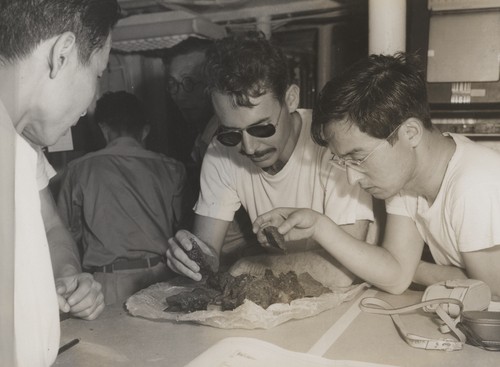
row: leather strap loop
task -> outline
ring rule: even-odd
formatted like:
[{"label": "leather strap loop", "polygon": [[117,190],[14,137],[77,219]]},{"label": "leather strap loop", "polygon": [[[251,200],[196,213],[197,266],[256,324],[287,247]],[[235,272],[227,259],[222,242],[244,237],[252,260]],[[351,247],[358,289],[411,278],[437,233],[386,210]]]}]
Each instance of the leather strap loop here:
[{"label": "leather strap loop", "polygon": [[[362,311],[375,314],[390,315],[399,333],[406,342],[408,344],[413,347],[422,349],[452,351],[461,350],[465,341],[465,335],[456,328],[459,318],[453,320],[444,310],[440,305],[436,311],[438,315],[458,337],[460,341],[445,338],[441,339],[431,339],[413,334],[407,332],[406,328],[399,315],[400,314],[419,309],[426,306],[438,304],[455,305],[462,311],[463,305],[461,301],[451,298],[444,298],[427,301],[403,307],[396,308],[384,300],[372,297],[368,297],[361,300],[359,307]],[[446,315],[443,319],[443,314]]]}]

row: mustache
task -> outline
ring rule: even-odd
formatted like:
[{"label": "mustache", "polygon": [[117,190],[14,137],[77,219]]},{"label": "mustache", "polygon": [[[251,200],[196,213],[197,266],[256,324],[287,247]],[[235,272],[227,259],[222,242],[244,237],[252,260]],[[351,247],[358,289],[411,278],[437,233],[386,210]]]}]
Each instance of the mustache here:
[{"label": "mustache", "polygon": [[275,149],[271,148],[266,150],[254,152],[253,154],[248,154],[244,151],[242,150],[241,149],[239,153],[244,156],[250,159],[255,158],[260,158],[270,153],[275,151]]}]

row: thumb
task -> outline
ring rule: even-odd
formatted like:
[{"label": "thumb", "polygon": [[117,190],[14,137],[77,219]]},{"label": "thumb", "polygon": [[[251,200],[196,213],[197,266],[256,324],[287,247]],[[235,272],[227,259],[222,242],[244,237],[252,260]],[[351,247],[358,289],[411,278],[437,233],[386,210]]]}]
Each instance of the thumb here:
[{"label": "thumb", "polygon": [[55,286],[56,284],[56,291],[58,295],[63,295],[66,293],[67,289],[65,282],[61,279],[56,279]]},{"label": "thumb", "polygon": [[68,296],[70,293],[74,292],[77,287],[78,281],[76,276],[70,276],[68,277],[64,277],[56,279],[56,289],[57,293],[64,296]]}]

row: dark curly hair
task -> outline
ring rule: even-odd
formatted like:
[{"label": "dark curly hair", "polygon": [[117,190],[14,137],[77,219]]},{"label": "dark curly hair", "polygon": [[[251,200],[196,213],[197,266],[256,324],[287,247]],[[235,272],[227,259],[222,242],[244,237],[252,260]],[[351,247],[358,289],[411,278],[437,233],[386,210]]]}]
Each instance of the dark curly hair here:
[{"label": "dark curly hair", "polygon": [[232,96],[234,104],[238,106],[253,107],[250,98],[256,98],[270,92],[280,101],[284,101],[286,91],[291,82],[287,58],[284,52],[266,39],[262,32],[248,32],[243,34],[236,34],[216,41],[207,51],[207,57],[204,70],[207,83],[207,91],[211,93],[216,92]]},{"label": "dark curly hair", "polygon": [[[321,91],[313,111],[313,118],[311,132],[314,141],[320,145],[327,145],[322,132],[324,124],[346,121],[350,124],[355,124],[363,132],[375,138],[385,139],[404,121],[412,117],[419,119],[427,129],[432,129],[432,125],[427,98],[427,92],[424,74],[421,70],[417,56],[403,53],[397,53],[393,56],[381,55],[372,55],[356,63],[340,76],[329,81]],[[397,140],[397,134],[394,139],[391,143]]]}]

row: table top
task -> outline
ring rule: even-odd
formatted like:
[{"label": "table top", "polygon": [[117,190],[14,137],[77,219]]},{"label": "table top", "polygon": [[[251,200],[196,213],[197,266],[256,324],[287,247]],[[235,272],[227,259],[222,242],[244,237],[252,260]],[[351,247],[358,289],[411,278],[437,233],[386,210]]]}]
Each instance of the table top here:
[{"label": "table top", "polygon": [[[336,360],[353,360],[399,366],[455,366],[500,366],[500,353],[486,351],[467,345],[460,351],[451,352],[422,350],[410,347],[400,337],[389,316],[369,314],[360,311],[358,305],[361,298],[374,295],[389,302],[395,307],[419,302],[423,293],[409,290],[402,295],[397,296],[369,289],[352,301],[344,303],[313,317],[290,321],[271,329],[242,330],[236,329],[229,330],[194,324],[151,320],[130,316],[121,305],[107,307],[97,320],[91,321],[68,319],[61,323],[61,346],[77,337],[81,342],[59,355],[54,366],[82,367],[91,366],[167,366],[171,367],[184,366],[196,357],[222,339],[230,337],[247,337],[259,339],[289,350],[313,354]],[[410,333],[433,338],[451,337],[440,333],[430,314],[420,310],[401,316]]]}]

